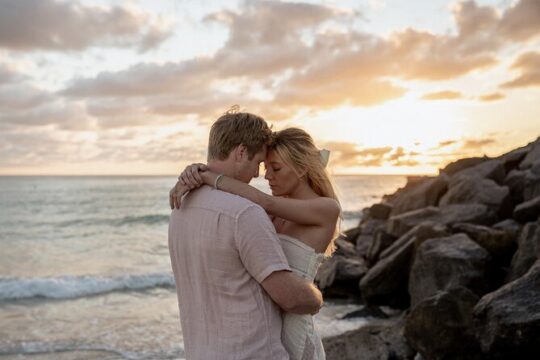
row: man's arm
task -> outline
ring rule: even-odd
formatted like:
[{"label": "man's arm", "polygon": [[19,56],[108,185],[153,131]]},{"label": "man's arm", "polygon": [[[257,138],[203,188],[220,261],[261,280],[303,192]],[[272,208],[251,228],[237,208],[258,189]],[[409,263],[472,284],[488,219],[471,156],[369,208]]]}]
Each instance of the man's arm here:
[{"label": "man's arm", "polygon": [[293,273],[288,271],[275,271],[266,278],[261,284],[272,300],[280,306],[284,311],[299,314],[315,314],[319,311],[323,304],[323,300],[321,292],[309,281],[300,277]]}]

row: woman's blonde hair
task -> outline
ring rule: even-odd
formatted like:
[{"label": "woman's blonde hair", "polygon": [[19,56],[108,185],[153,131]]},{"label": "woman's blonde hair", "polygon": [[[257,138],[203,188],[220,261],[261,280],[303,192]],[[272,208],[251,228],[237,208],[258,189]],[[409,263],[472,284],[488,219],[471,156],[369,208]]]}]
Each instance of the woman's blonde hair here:
[{"label": "woman's blonde hair", "polygon": [[[339,202],[335,186],[329,174],[326,169],[326,165],[321,156],[320,150],[316,146],[311,136],[303,130],[298,128],[288,128],[273,133],[273,140],[270,149],[275,151],[282,161],[292,168],[296,175],[300,178],[304,178],[313,191],[320,196],[331,198]],[[340,229],[341,215],[340,215],[330,244],[327,249],[326,254],[331,254],[335,249],[334,241],[340,234]]]}]

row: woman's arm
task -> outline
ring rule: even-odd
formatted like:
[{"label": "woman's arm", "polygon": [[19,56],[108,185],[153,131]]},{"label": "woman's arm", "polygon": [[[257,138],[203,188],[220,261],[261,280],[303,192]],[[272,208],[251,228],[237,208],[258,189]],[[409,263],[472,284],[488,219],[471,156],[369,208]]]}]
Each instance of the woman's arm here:
[{"label": "woman's arm", "polygon": [[[303,225],[322,225],[327,224],[330,219],[337,220],[340,213],[340,205],[333,199],[324,197],[320,197],[312,199],[294,199],[269,195],[248,184],[227,176],[221,176],[218,180],[217,187],[221,190],[244,197],[256,203],[262,207],[271,215],[276,216]],[[209,171],[201,171],[200,174],[202,180],[207,184],[213,186],[219,174]]]}]

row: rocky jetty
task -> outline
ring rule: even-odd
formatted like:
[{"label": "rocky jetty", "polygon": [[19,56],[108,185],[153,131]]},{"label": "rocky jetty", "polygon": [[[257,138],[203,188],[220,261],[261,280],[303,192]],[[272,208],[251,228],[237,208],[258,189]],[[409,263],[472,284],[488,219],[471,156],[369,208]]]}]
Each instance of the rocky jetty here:
[{"label": "rocky jetty", "polygon": [[348,297],[362,301],[371,312],[386,315],[379,307],[386,306],[401,309],[399,315],[381,316],[366,327],[324,340],[328,359],[434,359],[536,359],[540,357],[540,137],[535,141],[496,158],[484,157],[461,159],[439,170],[439,175],[432,177],[410,177],[406,185],[390,195],[385,195],[381,202],[363,210],[363,215],[357,227],[348,230],[337,242],[337,250],[333,257],[322,265],[316,280],[326,297]]}]

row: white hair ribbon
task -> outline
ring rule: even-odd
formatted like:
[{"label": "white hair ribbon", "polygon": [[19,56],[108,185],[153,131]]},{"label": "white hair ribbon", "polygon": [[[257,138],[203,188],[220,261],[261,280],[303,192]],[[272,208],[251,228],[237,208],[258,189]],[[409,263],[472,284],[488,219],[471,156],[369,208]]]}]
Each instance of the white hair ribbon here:
[{"label": "white hair ribbon", "polygon": [[326,167],[328,163],[330,154],[330,151],[326,149],[322,149],[320,150],[319,150],[321,161],[324,167]]}]

